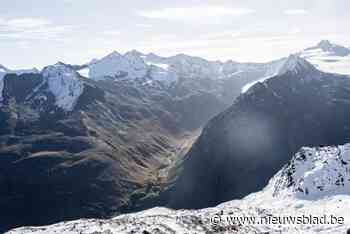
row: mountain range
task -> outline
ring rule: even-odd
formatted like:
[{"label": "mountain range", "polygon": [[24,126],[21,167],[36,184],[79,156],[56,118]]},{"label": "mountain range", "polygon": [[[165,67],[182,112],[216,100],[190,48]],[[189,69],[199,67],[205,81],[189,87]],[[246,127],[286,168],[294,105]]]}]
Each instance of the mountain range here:
[{"label": "mountain range", "polygon": [[[324,41],[317,45],[290,56],[267,63],[247,63],[211,61],[182,54],[170,57],[165,57],[133,51],[122,54],[116,52],[82,65],[74,65],[60,62],[42,69],[12,70],[0,66],[0,192],[1,216],[0,231],[22,226],[48,224],[65,220],[84,218],[108,218],[122,213],[138,211],[156,206],[166,206],[172,208],[205,208],[235,199],[240,199],[265,187],[275,173],[282,178],[278,172],[303,146],[338,145],[349,143],[348,123],[350,98],[349,59],[350,49]],[[94,226],[96,222],[111,221],[76,221],[73,225]],[[164,216],[179,215],[175,211],[165,210]],[[71,228],[70,224],[58,224],[58,228]],[[36,229],[29,228],[21,231],[30,233]],[[111,233],[122,233],[117,229],[112,229]],[[193,217],[191,211],[183,211]],[[77,228],[74,233],[84,230]],[[295,180],[288,176],[288,181]]]}]

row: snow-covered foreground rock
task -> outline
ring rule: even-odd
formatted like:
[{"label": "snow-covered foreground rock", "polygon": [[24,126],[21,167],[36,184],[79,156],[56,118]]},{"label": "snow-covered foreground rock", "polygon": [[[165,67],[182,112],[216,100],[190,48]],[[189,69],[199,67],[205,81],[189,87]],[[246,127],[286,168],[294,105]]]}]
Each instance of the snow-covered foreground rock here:
[{"label": "snow-covered foreground rock", "polygon": [[350,143],[345,146],[317,148],[302,148],[288,164],[284,167],[272,178],[267,186],[261,191],[250,195],[241,200],[235,200],[224,203],[216,207],[199,210],[184,210],[176,211],[164,208],[156,208],[133,214],[123,215],[107,220],[80,220],[59,223],[54,225],[42,227],[25,227],[10,231],[6,234],[52,234],[56,233],[69,234],[79,233],[84,234],[163,233],[304,233],[345,233],[350,227]]}]

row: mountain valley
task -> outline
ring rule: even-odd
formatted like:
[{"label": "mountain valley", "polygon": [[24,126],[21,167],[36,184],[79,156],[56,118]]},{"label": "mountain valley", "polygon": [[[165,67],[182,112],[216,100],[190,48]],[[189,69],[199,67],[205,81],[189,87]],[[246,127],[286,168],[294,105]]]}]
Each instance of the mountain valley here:
[{"label": "mountain valley", "polygon": [[[12,70],[0,65],[0,208],[0,232],[23,226],[37,226],[65,222],[46,227],[14,229],[10,234],[25,233],[106,233],[205,233],[215,233],[209,219],[204,222],[197,217],[211,217],[222,210],[240,215],[287,215],[305,212],[323,213],[316,208],[322,203],[324,209],[335,209],[335,214],[348,217],[343,208],[349,206],[348,173],[348,144],[350,140],[349,123],[350,109],[349,48],[322,41],[315,46],[284,58],[265,63],[248,63],[212,61],[183,54],[167,57],[133,51],[122,54],[116,52],[82,65],[76,65],[60,62],[41,69]],[[296,227],[279,227],[246,225],[235,228],[236,233],[291,232]],[[326,179],[320,181],[311,176],[316,166],[329,161],[329,166],[314,172]],[[332,228],[328,226],[321,230],[329,233],[346,230],[344,226]],[[321,155],[313,161],[306,153]],[[334,170],[341,172],[340,179],[334,174]],[[303,226],[296,231],[305,231],[309,227]],[[301,180],[317,186],[304,185]],[[176,217],[185,217],[179,223]],[[300,209],[294,204],[302,204]]]}]

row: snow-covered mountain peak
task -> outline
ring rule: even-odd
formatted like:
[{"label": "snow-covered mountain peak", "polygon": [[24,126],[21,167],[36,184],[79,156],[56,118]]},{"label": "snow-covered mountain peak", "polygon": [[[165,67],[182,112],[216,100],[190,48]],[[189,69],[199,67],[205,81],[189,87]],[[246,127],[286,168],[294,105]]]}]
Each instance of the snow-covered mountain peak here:
[{"label": "snow-covered mountain peak", "polygon": [[339,195],[350,195],[350,144],[336,147],[310,148],[304,147],[295,155],[288,165],[286,165],[274,179],[274,196],[280,196],[282,195],[293,196],[304,199],[311,200],[320,199],[328,196]]},{"label": "snow-covered mountain peak", "polygon": [[308,49],[310,50],[315,49],[321,49],[322,51],[330,53],[331,55],[340,56],[346,56],[350,54],[350,49],[340,45],[334,44],[327,40],[322,40],[322,41],[318,43],[316,47],[312,47]]},{"label": "snow-covered mountain peak", "polygon": [[72,77],[75,72],[74,70],[68,67],[68,66],[61,62],[57,62],[56,64],[47,66],[42,70],[42,74],[46,77],[56,76],[58,74],[66,73],[72,75]]},{"label": "snow-covered mountain peak", "polygon": [[[316,72],[317,70],[313,65],[303,58],[301,57],[297,54],[293,54],[288,57],[273,61],[264,65],[265,69],[265,74],[259,79],[255,81],[249,83],[243,86],[242,90],[242,94],[248,91],[251,87],[258,83],[261,83],[270,78],[277,76],[283,75],[289,72],[295,74],[302,74],[300,73],[307,74],[312,72]],[[304,78],[304,76],[300,76],[300,78]]]},{"label": "snow-covered mountain peak", "polygon": [[94,63],[98,63],[105,60],[110,59],[118,59],[122,57],[123,55],[117,51],[112,51],[112,52],[108,54],[100,59],[94,59]]},{"label": "snow-covered mountain peak", "polygon": [[332,48],[333,46],[333,44],[328,40],[324,40],[320,41],[317,45],[317,47],[318,47],[326,51]]},{"label": "snow-covered mountain peak", "polygon": [[131,66],[134,66],[135,69],[146,69],[145,62],[143,58],[142,59],[143,54],[142,53],[135,50],[133,50],[124,54],[124,58],[128,60]]},{"label": "snow-covered mountain peak", "polygon": [[144,55],[143,53],[134,49],[134,50],[129,51],[124,54],[124,56],[127,56],[140,57]]},{"label": "snow-covered mountain peak", "polygon": [[129,52],[123,55],[115,51],[110,54],[95,62],[89,65],[89,77],[90,77],[96,80],[102,79],[105,77],[113,77],[120,78],[118,77],[133,78],[142,78],[146,76],[147,72],[147,66],[143,60],[138,54],[137,52]]},{"label": "snow-covered mountain peak", "polygon": [[281,75],[289,71],[290,72],[297,73],[307,71],[314,71],[315,69],[315,67],[307,61],[299,56],[294,54],[291,55],[283,61],[283,64],[279,69],[277,73],[279,75]]},{"label": "snow-covered mountain peak", "polygon": [[56,105],[66,111],[71,111],[76,103],[79,97],[82,93],[84,88],[83,81],[79,79],[78,73],[71,68],[64,64],[59,62],[53,65],[48,66],[43,69],[42,74],[46,80],[48,84],[49,91],[55,96],[55,101]]},{"label": "snow-covered mountain peak", "polygon": [[312,57],[316,55],[322,55],[335,56],[344,57],[350,55],[350,48],[349,48],[336,44],[333,43],[328,40],[321,40],[316,46],[310,47],[304,50],[301,54],[306,57]]},{"label": "snow-covered mountain peak", "polygon": [[327,40],[323,40],[315,46],[308,48],[304,50],[299,53],[301,57],[306,59],[320,70],[333,73],[337,73],[346,75],[350,75],[350,48],[335,44]]},{"label": "snow-covered mountain peak", "polygon": [[106,56],[104,57],[107,58],[113,58],[122,56],[118,51],[114,51],[112,52]]}]

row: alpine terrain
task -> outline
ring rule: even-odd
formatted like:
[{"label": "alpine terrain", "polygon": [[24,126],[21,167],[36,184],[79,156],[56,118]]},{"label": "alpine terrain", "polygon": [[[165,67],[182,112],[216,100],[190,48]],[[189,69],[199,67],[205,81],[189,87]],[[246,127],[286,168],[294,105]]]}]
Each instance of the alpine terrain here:
[{"label": "alpine terrain", "polygon": [[[266,63],[241,63],[233,61],[212,61],[183,54],[165,57],[151,53],[145,54],[135,50],[123,54],[114,52],[85,64],[72,64],[60,62],[38,69],[15,70],[0,66],[0,232],[17,233],[82,233],[86,234],[137,233],[211,233],[219,231],[229,233],[312,233],[319,232],[332,233],[345,232],[350,219],[345,209],[350,205],[349,169],[350,117],[350,49],[324,40],[316,45],[289,56]],[[242,216],[261,217],[279,216],[324,215],[326,211],[332,211],[334,216],[345,218],[343,225],[288,225],[213,223],[212,217]],[[40,227],[28,226],[51,225]]]}]

